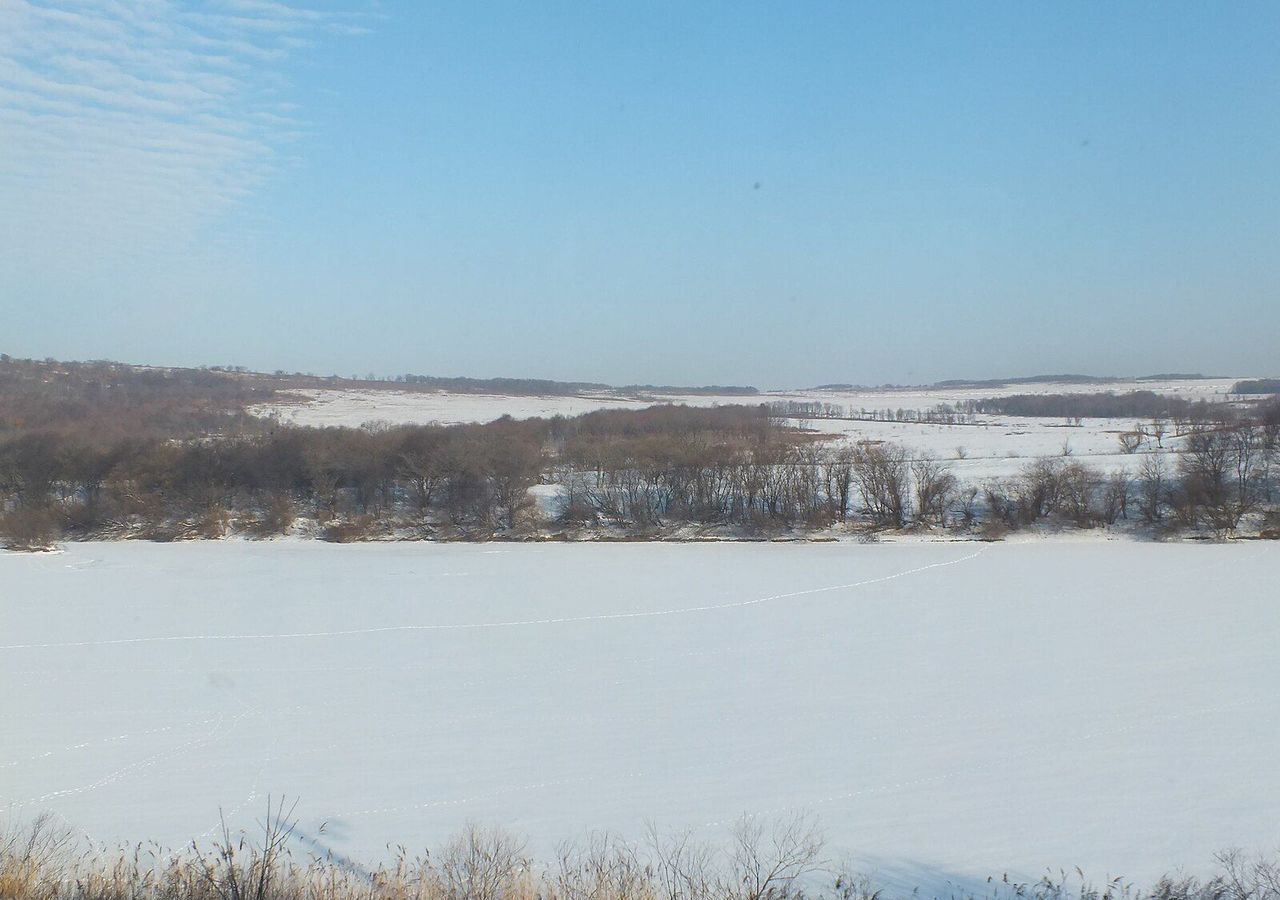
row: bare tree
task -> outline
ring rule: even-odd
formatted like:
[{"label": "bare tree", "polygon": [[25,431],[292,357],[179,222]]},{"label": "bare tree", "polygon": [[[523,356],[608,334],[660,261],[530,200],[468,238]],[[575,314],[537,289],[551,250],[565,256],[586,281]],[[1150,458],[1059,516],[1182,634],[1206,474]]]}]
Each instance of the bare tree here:
[{"label": "bare tree", "polygon": [[450,900],[501,900],[514,895],[519,879],[528,872],[530,865],[523,841],[500,829],[485,829],[471,824],[443,850],[439,866],[442,879]]},{"label": "bare tree", "polygon": [[712,894],[712,887],[714,880],[712,855],[710,850],[705,844],[694,841],[690,832],[685,831],[663,838],[653,824],[649,823],[647,827],[647,843],[653,860],[652,867],[659,895],[666,900],[699,900]]},{"label": "bare tree", "polygon": [[876,524],[899,528],[905,524],[908,504],[909,470],[906,451],[900,445],[864,442],[857,445],[853,462],[853,471],[865,512]]},{"label": "bare tree", "polygon": [[1153,418],[1149,431],[1151,435],[1157,442],[1158,448],[1163,448],[1163,438],[1168,432],[1168,427],[1166,421],[1161,417],[1157,416]]},{"label": "bare tree", "polygon": [[958,491],[956,505],[961,522],[967,528],[972,526],[976,520],[976,499],[979,492],[978,487],[971,485],[967,485]]},{"label": "bare tree", "polygon": [[829,502],[840,522],[846,520],[850,504],[854,477],[854,462],[856,453],[853,447],[842,446],[828,451],[825,460],[826,491]]},{"label": "bare tree", "polygon": [[1142,446],[1144,436],[1140,426],[1137,430],[1121,432],[1118,436],[1118,440],[1124,453],[1129,454],[1133,454]]},{"label": "bare tree", "polygon": [[817,869],[821,852],[825,843],[814,819],[805,814],[775,822],[769,827],[757,818],[743,817],[733,830],[730,858],[731,882],[725,885],[724,895],[739,900],[779,900],[801,896],[797,881]]},{"label": "bare tree", "polygon": [[397,473],[409,481],[420,512],[425,515],[438,491],[447,478],[446,455],[445,447],[447,440],[445,429],[427,428],[416,428],[408,431],[402,439],[397,455]]},{"label": "bare tree", "polygon": [[1015,483],[1015,497],[1018,513],[1024,524],[1028,524],[1055,512],[1061,499],[1063,462],[1061,458],[1042,457],[1025,466]]},{"label": "bare tree", "polygon": [[516,526],[519,516],[530,507],[528,491],[537,481],[542,459],[540,445],[531,437],[514,437],[509,440],[503,441],[490,448],[488,456],[488,471],[498,503],[506,512],[506,527],[513,530]]},{"label": "bare tree", "polygon": [[934,522],[940,526],[945,526],[947,512],[957,487],[957,480],[947,464],[940,461],[931,454],[926,453],[912,460],[910,467],[914,482],[915,506],[915,516],[918,523],[925,524]]},{"label": "bare tree", "polygon": [[1230,431],[1230,439],[1232,450],[1234,501],[1238,518],[1256,509],[1262,497],[1262,482],[1266,479],[1269,455],[1265,434],[1261,427],[1246,423]]},{"label": "bare tree", "polygon": [[1233,531],[1243,515],[1253,509],[1257,500],[1258,476],[1263,456],[1259,430],[1250,425],[1233,428],[1200,428],[1188,435],[1183,453],[1179,456],[1179,472],[1182,477],[1182,489],[1185,493],[1186,517],[1200,511],[1211,528],[1221,531]]},{"label": "bare tree", "polygon": [[1161,520],[1166,497],[1168,470],[1163,454],[1149,454],[1144,457],[1140,467],[1137,482],[1137,498],[1140,515],[1145,523],[1152,524]]},{"label": "bare tree", "polygon": [[1125,469],[1119,469],[1112,472],[1107,476],[1102,493],[1102,510],[1103,520],[1109,525],[1114,525],[1119,518],[1127,518],[1132,479]]},{"label": "bare tree", "polygon": [[1098,482],[1097,472],[1082,463],[1074,462],[1062,467],[1058,475],[1059,508],[1079,527],[1084,528],[1091,524],[1093,516],[1092,505]]}]

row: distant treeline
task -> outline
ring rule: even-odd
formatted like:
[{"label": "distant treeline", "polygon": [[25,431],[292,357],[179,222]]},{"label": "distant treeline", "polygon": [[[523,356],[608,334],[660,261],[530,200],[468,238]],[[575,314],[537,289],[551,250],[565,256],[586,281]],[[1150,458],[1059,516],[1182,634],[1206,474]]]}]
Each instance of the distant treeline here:
[{"label": "distant treeline", "polygon": [[612,391],[611,386],[602,383],[580,382],[565,382],[542,379],[445,377],[407,374],[393,379],[399,383],[458,393],[474,393],[520,395],[543,395],[548,396],[573,395],[586,391]]},{"label": "distant treeline", "polygon": [[1260,394],[1275,394],[1280,393],[1280,379],[1253,379],[1239,381],[1234,384],[1231,390],[1232,393],[1249,395]]},{"label": "distant treeline", "polygon": [[[22,397],[23,405],[12,403],[0,408],[0,431],[14,421],[53,421],[38,417],[44,411],[60,420],[74,418],[87,398],[100,405],[114,403],[117,408],[133,400],[145,405],[150,400],[137,396],[151,387],[175,401],[175,405],[226,412],[271,399],[277,391],[303,389],[397,389],[522,396],[573,396],[586,393],[607,393],[632,396],[639,394],[754,396],[760,392],[757,387],[737,385],[668,385],[634,384],[619,386],[604,383],[528,378],[475,378],[404,374],[386,377],[324,375],[278,370],[273,373],[253,372],[242,366],[217,366],[194,368],[136,366],[112,361],[64,362],[51,359],[19,359],[0,353],[0,391]],[[132,395],[129,401],[103,397],[104,388]],[[32,389],[41,383],[50,385],[42,394]]]},{"label": "distant treeline", "polygon": [[921,387],[939,389],[972,388],[997,388],[1011,385],[1032,384],[1079,384],[1100,385],[1130,382],[1188,380],[1205,380],[1212,377],[1196,373],[1163,373],[1133,377],[1111,376],[1094,376],[1074,374],[1056,374],[975,380],[971,379],[952,379],[935,382],[927,385],[904,385],[888,383],[877,385],[861,385],[850,383],[829,383],[813,386],[808,390],[917,390]]},{"label": "distant treeline", "polygon": [[648,393],[690,395],[754,396],[760,391],[751,386],[726,386],[716,385],[692,386],[637,384],[619,386],[592,382],[566,382],[542,379],[443,377],[407,374],[390,380],[407,386],[461,393],[476,393],[510,395],[557,396],[573,396],[584,393],[603,393],[636,394]]},{"label": "distant treeline", "polygon": [[0,434],[27,429],[55,430],[66,429],[105,437],[155,435],[171,437],[254,427],[258,421],[244,412],[248,406],[273,399],[276,390],[266,382],[203,369],[142,368],[111,362],[69,362],[22,360],[0,354]]},{"label": "distant treeline", "polygon": [[1149,391],[1118,393],[1023,394],[966,401],[954,405],[957,410],[970,413],[1011,415],[1033,417],[1084,418],[1156,418],[1197,422],[1226,422],[1236,418],[1236,411],[1226,404],[1197,400],[1193,401]]},{"label": "distant treeline", "polygon": [[1212,377],[1197,373],[1160,373],[1130,378],[1118,376],[1093,376],[1074,374],[1051,374],[999,379],[973,380],[953,379],[934,383],[932,387],[944,388],[967,387],[997,387],[1009,385],[1058,383],[1065,384],[1105,384],[1135,381],[1203,380]]},{"label": "distant treeline", "polygon": [[666,385],[634,384],[621,387],[617,390],[628,393],[649,393],[695,395],[752,396],[760,394],[759,388],[752,386],[728,385],[684,386]]},{"label": "distant treeline", "polygon": [[347,386],[384,388],[389,384],[415,389],[446,391],[455,393],[533,396],[574,396],[585,393],[608,393],[625,395],[646,394],[752,396],[759,393],[759,389],[753,386],[713,385],[696,386],[633,384],[620,386],[594,382],[572,382],[526,378],[488,378],[448,377],[405,374],[386,378],[373,377],[344,379],[334,376],[326,378],[296,375],[282,376],[288,380],[287,386],[304,387],[322,386],[331,388]]}]

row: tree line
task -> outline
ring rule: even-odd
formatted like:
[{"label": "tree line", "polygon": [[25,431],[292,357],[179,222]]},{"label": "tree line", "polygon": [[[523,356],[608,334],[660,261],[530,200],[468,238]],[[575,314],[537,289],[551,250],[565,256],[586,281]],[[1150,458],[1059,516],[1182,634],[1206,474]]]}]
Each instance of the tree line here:
[{"label": "tree line", "polygon": [[1280,379],[1274,378],[1244,380],[1236,382],[1231,389],[1231,393],[1238,394],[1257,395],[1280,394]]},{"label": "tree line", "polygon": [[506,418],[484,425],[329,428],[278,427],[180,439],[150,435],[121,437],[68,429],[25,431],[0,440],[0,532],[11,546],[40,546],[52,540],[125,536],[165,540],[241,533],[261,537],[303,530],[334,541],[385,535],[471,539],[589,528],[658,532],[687,525],[727,527],[741,533],[821,530],[840,523],[877,528],[981,528],[989,537],[1050,520],[1083,528],[1129,520],[1161,531],[1201,528],[1230,533],[1250,514],[1274,515],[1280,415],[1226,427],[1200,427],[1187,435],[1178,453],[1143,453],[1138,468],[1105,472],[1065,455],[1033,460],[1012,476],[967,483],[956,474],[953,463],[888,442],[827,442],[788,426],[762,405],[707,408],[668,406],[519,421]]},{"label": "tree line", "polygon": [[697,515],[724,449],[804,442],[801,433],[778,424],[763,407],[696,408],[661,406],[643,410],[599,411],[572,418],[514,420],[507,417],[484,425],[324,428],[272,426],[181,436],[146,433],[124,436],[90,427],[21,430],[0,438],[0,525],[11,545],[37,544],[56,538],[135,536],[162,539],[221,536],[233,530],[259,536],[288,532],[299,518],[315,523],[321,535],[338,541],[407,527],[430,535],[476,537],[527,530],[537,523],[530,489],[540,482],[553,483],[567,460],[571,465],[612,444],[631,453],[640,445],[665,468],[664,484],[685,483],[683,507],[675,499],[663,504],[663,516],[681,509]]},{"label": "tree line", "polygon": [[107,361],[67,362],[16,359],[0,353],[0,436],[29,430],[62,431],[118,435],[150,434],[177,437],[233,430],[248,430],[259,426],[261,421],[245,412],[249,406],[271,400],[277,391],[269,382],[205,369],[136,367]]},{"label": "tree line", "polygon": [[[519,421],[506,418],[484,425],[324,428],[286,426],[247,414],[247,407],[266,398],[255,380],[206,370],[142,369],[110,363],[42,363],[0,357],[0,539],[9,546],[41,546],[58,539],[141,537],[155,539],[305,533],[337,541],[382,536],[473,539],[592,529],[668,534],[685,526],[720,527],[739,533],[808,532],[833,527],[982,529],[992,534],[1049,520],[1084,527],[1128,520],[1162,530],[1203,528],[1228,533],[1253,514],[1274,515],[1274,479],[1280,401],[1234,411],[1230,420],[1180,421],[1177,453],[1135,455],[1136,469],[1102,472],[1067,456],[1034,460],[1014,476],[965,483],[953,464],[891,443],[827,441],[787,423],[796,415],[832,414],[830,406],[750,405],[703,408],[669,405]],[[1147,435],[1144,428],[1119,435],[1124,449],[1137,454]],[[1164,421],[1157,419],[1149,434],[1163,444]]]},{"label": "tree line", "polygon": [[1146,391],[1131,391],[1122,393],[1021,394],[965,401],[955,404],[955,410],[965,413],[998,414],[1032,417],[1085,418],[1157,418],[1193,422],[1229,422],[1238,418],[1237,410],[1230,404],[1188,399]]}]

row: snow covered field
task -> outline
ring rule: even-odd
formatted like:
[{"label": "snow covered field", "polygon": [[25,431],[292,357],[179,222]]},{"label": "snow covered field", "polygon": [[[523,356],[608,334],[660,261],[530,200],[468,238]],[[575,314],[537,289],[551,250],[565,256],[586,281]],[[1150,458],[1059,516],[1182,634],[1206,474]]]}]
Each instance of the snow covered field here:
[{"label": "snow covered field", "polygon": [[820,814],[831,843],[892,884],[930,884],[1002,873],[1034,877],[1051,865],[1145,880],[1180,866],[1201,870],[1220,847],[1274,850],[1280,843],[1280,718],[1275,545],[1160,545],[1087,538],[1014,543],[473,545],[195,542],[70,544],[62,554],[0,556],[0,807],[22,821],[48,809],[102,841],[151,837],[173,845],[213,833],[220,805],[234,825],[252,823],[270,792],[300,797],[303,835],[366,860],[386,856],[386,842],[433,846],[468,820],[500,823],[530,835],[544,859],[560,840],[605,828],[638,838],[646,820],[719,839],[738,814],[804,808]]},{"label": "snow covered field", "polygon": [[[639,409],[660,401],[700,406],[800,401],[839,404],[850,411],[923,410],[973,399],[1021,394],[1128,392],[1146,390],[1193,400],[1224,402],[1237,378],[1122,382],[1105,384],[1045,383],[931,389],[829,390],[774,392],[751,396],[666,395],[638,399],[607,394],[533,397],[382,390],[312,390],[291,392],[307,402],[258,407],[252,411],[303,426],[358,426],[375,420],[395,425],[431,423],[451,424],[491,421],[505,415],[521,418],[558,415],[572,416],[603,408]],[[961,478],[975,484],[986,478],[1013,474],[1032,459],[1067,451],[1105,471],[1125,468],[1135,472],[1141,457],[1121,453],[1117,434],[1135,427],[1130,419],[1088,419],[1070,427],[1058,418],[979,416],[979,423],[950,425],[878,421],[827,419],[795,420],[799,424],[841,440],[889,440],[952,462],[953,470]],[[1166,438],[1163,449],[1176,449],[1178,440]]]},{"label": "snow covered field", "polygon": [[250,411],[303,426],[358,426],[375,420],[395,425],[432,423],[449,424],[491,421],[507,414],[519,418],[560,415],[571,416],[603,408],[641,408],[664,402],[703,406],[791,401],[836,403],[851,409],[881,410],[885,409],[924,410],[965,400],[1024,394],[1037,394],[1147,391],[1213,402],[1225,399],[1237,378],[1120,382],[1105,384],[1058,382],[953,388],[928,388],[774,391],[749,396],[660,394],[647,397],[632,397],[603,393],[568,396],[519,396],[400,390],[297,390],[284,393],[301,402],[268,404]]}]

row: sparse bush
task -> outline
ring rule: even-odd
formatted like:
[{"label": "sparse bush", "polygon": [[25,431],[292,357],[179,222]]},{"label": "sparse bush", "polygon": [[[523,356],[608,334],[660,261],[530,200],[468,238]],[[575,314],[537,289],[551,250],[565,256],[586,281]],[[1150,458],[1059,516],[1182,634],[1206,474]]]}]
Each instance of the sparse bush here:
[{"label": "sparse bush", "polygon": [[1004,539],[1012,530],[1008,523],[999,519],[991,519],[982,523],[979,533],[983,541],[999,541]]},{"label": "sparse bush", "polygon": [[288,533],[296,519],[296,511],[294,503],[287,495],[273,495],[264,508],[256,515],[251,515],[237,523],[238,528],[253,537],[261,539]]},{"label": "sparse bush", "polygon": [[368,540],[374,533],[374,518],[366,515],[332,522],[324,527],[320,533],[323,540],[334,543],[348,543]]},{"label": "sparse bush", "polygon": [[1084,528],[1092,524],[1094,516],[1093,505],[1099,479],[1096,473],[1089,467],[1077,462],[1073,462],[1061,468],[1058,474],[1058,484],[1053,509],[1058,509],[1077,527]]},{"label": "sparse bush", "polygon": [[471,824],[448,844],[440,855],[439,871],[447,900],[499,900],[514,896],[533,896],[530,872],[531,861],[526,857],[524,841],[498,828],[487,829]]},{"label": "sparse bush", "polygon": [[1272,540],[1280,539],[1280,510],[1272,510],[1264,514],[1262,526],[1260,533],[1260,538]]},{"label": "sparse bush", "polygon": [[1117,470],[1107,475],[1102,494],[1102,519],[1108,525],[1114,525],[1120,518],[1127,518],[1129,501],[1131,492],[1131,477],[1123,470]]},{"label": "sparse bush", "polygon": [[904,448],[893,444],[864,442],[858,445],[853,461],[853,475],[861,496],[864,512],[876,524],[899,529],[905,524],[908,511],[910,476],[908,456]]},{"label": "sparse bush", "polygon": [[1140,467],[1137,482],[1137,502],[1143,521],[1150,525],[1162,520],[1166,500],[1168,475],[1163,456],[1154,454],[1145,456]]},{"label": "sparse bush", "polygon": [[20,507],[0,515],[0,545],[11,550],[34,551],[50,549],[60,535],[59,517],[53,510],[47,507]]},{"label": "sparse bush", "polygon": [[934,523],[945,527],[947,514],[958,486],[957,480],[946,464],[940,462],[930,454],[924,454],[912,460],[910,467],[911,475],[914,483],[915,519],[920,524]]},{"label": "sparse bush", "polygon": [[719,895],[734,900],[783,900],[803,897],[800,887],[805,877],[817,870],[824,842],[815,820],[810,816],[799,814],[789,818],[767,822],[757,817],[744,817],[734,826],[727,877],[720,886]]},{"label": "sparse bush", "polygon": [[223,537],[227,531],[230,520],[230,514],[225,508],[219,505],[212,505],[203,510],[196,519],[191,529],[191,536],[203,539],[215,539]]},{"label": "sparse bush", "polygon": [[976,499],[978,495],[978,488],[970,485],[961,489],[958,493],[956,503],[956,508],[961,526],[967,529],[972,527],[976,521]]},{"label": "sparse bush", "polygon": [[1141,430],[1121,432],[1118,436],[1118,441],[1123,452],[1127,454],[1133,454],[1140,448],[1144,440],[1144,436]]}]

